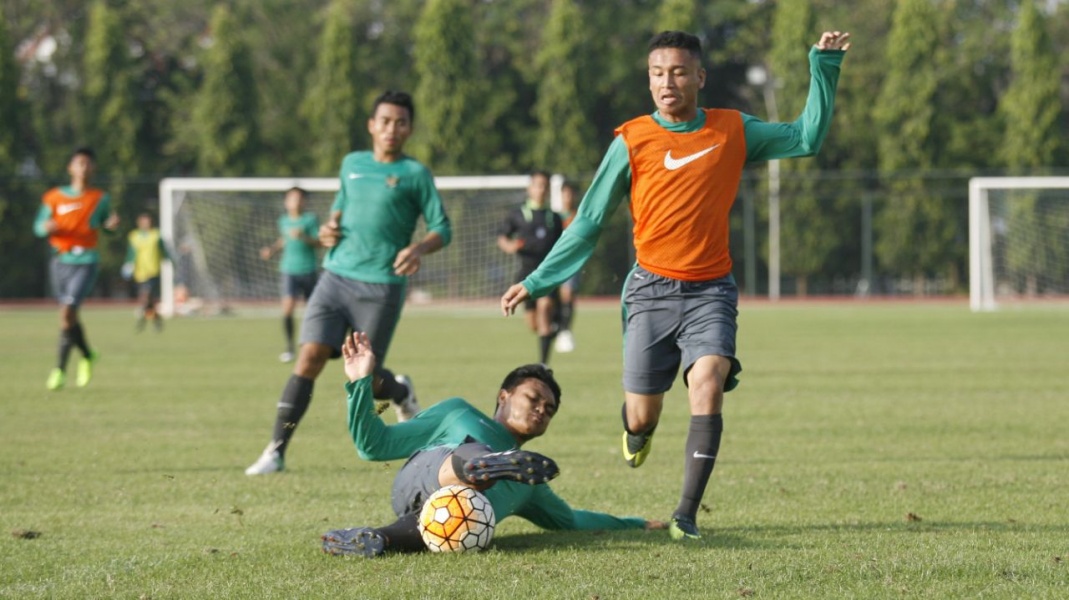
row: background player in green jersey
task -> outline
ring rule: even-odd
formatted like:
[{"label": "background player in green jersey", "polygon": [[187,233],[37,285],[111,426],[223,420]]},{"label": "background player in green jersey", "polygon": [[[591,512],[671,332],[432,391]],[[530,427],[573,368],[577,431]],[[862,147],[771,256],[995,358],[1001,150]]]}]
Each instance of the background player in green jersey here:
[{"label": "background player in green jersey", "polygon": [[333,554],[373,557],[388,551],[412,552],[425,550],[417,527],[419,511],[428,496],[445,485],[462,484],[481,489],[493,506],[497,522],[514,515],[522,517],[543,528],[556,530],[663,529],[667,524],[636,517],[620,517],[598,512],[573,509],[545,483],[558,474],[555,463],[539,454],[519,449],[524,443],[545,434],[560,405],[561,391],[551,371],[543,365],[524,365],[510,372],[500,386],[492,416],[488,416],[463,399],[453,398],[437,403],[409,421],[388,427],[376,414],[372,394],[372,375],[375,371],[375,356],[367,335],[358,331],[343,345],[344,367],[347,379],[349,430],[359,455],[369,461],[408,460],[395,478],[391,499],[398,521],[380,528],[361,527],[331,531],[322,536],[324,551]]},{"label": "background player in green jersey", "polygon": [[136,327],[137,331],[142,331],[148,320],[152,321],[157,332],[162,330],[162,318],[157,310],[160,288],[160,274],[163,261],[170,259],[158,228],[153,227],[153,216],[148,212],[141,212],[136,219],[137,228],[129,232],[126,257],[122,268],[124,277],[133,281],[137,287],[139,315]]},{"label": "background player in green jersey", "polygon": [[[339,175],[341,184],[327,222],[320,227],[319,240],[327,250],[323,263],[324,270],[306,307],[301,329],[301,347],[294,369],[279,399],[272,439],[258,460],[246,469],[248,476],[282,471],[287,445],[311,401],[314,383],[330,358],[338,357],[349,331],[364,331],[370,333],[377,362],[373,389],[376,398],[392,400],[399,422],[411,418],[420,410],[411,381],[405,375],[394,376],[383,364],[404,304],[408,277],[419,270],[422,256],[437,251],[449,243],[453,231],[429,169],[403,153],[403,146],[412,133],[415,113],[410,95],[389,90],[375,100],[367,126],[372,139],[372,151],[351,152],[343,159]],[[419,241],[411,241],[420,216],[425,220],[426,233]]]},{"label": "background player in green jersey", "polygon": [[286,346],[284,352],[280,354],[279,361],[287,363],[295,359],[294,324],[293,314],[299,298],[308,301],[317,282],[317,259],[315,251],[319,244],[318,238],[319,220],[315,213],[303,209],[307,193],[302,188],[294,187],[285,193],[284,200],[285,213],[278,220],[279,238],[272,244],[259,249],[261,258],[268,261],[281,252],[279,267],[283,316],[283,328]]},{"label": "background player in green jersey", "polygon": [[746,162],[815,155],[830,127],[840,66],[849,45],[850,33],[826,31],[809,51],[811,82],[805,110],[794,122],[767,123],[738,111],[698,108],[699,91],[706,83],[699,38],[685,32],[667,31],[651,39],[647,55],[649,90],[657,111],[621,124],[571,225],[536,271],[504,293],[500,304],[506,316],[528,298],[546,295],[574,274],[592,254],[603,225],[626,195],[631,209],[637,263],[624,285],[623,454],[629,466],[639,467],[648,455],[665,397],[681,368],[688,393],[690,421],[685,448],[682,492],[668,531],[674,540],[700,539],[696,517],[719,451],[723,429],[724,393],[734,388],[742,366],[735,353],[738,290],[730,270],[729,215]]},{"label": "background player in green jersey", "polygon": [[[497,244],[501,251],[519,256],[520,266],[516,280],[522,280],[535,270],[561,235],[563,227],[561,217],[548,206],[547,197],[549,186],[549,174],[544,171],[536,171],[531,174],[526,199],[523,205],[514,208],[508,212],[498,231]],[[555,334],[553,316],[557,300],[556,292],[525,302],[527,326],[538,335],[540,363],[548,364],[551,345]]]},{"label": "background player in green jersey", "polygon": [[[575,348],[574,336],[571,330],[575,314],[576,300],[581,282],[581,274],[578,272],[559,286],[559,298],[556,321],[559,327],[554,346],[555,350],[562,353],[572,352]],[[563,229],[567,228],[575,218],[580,198],[575,184],[566,180],[561,186],[560,192],[561,198],[561,209],[560,213]]]}]

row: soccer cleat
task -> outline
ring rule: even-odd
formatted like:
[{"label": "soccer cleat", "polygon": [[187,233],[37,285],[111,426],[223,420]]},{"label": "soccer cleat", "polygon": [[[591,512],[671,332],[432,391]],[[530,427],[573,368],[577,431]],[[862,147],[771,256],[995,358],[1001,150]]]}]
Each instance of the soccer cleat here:
[{"label": "soccer cleat", "polygon": [[371,558],[381,555],[386,551],[387,538],[376,529],[368,527],[355,528],[330,531],[321,536],[323,552],[336,556],[360,556]]},{"label": "soccer cleat", "polygon": [[406,397],[400,402],[394,401],[394,407],[398,422],[404,422],[409,420],[416,416],[421,410],[416,397],[413,383],[408,376],[402,374],[395,377],[396,381],[406,387],[407,391]]},{"label": "soccer cleat", "polygon": [[560,471],[555,461],[538,453],[521,450],[511,450],[486,454],[468,460],[463,466],[463,471],[471,484],[501,480],[509,480],[531,485],[546,483],[559,475]]},{"label": "soccer cleat", "polygon": [[47,389],[54,391],[62,389],[65,385],[66,377],[64,371],[56,367],[50,373],[46,382]]},{"label": "soccer cleat", "polygon": [[671,539],[676,540],[697,540],[702,537],[695,522],[691,518],[681,516],[672,518],[669,528],[669,534]]},{"label": "soccer cleat", "polygon": [[556,351],[560,353],[569,353],[575,350],[574,338],[572,334],[569,330],[562,330],[557,336],[554,345]]},{"label": "soccer cleat", "polygon": [[85,387],[91,381],[93,373],[93,366],[99,358],[99,353],[90,351],[89,355],[79,360],[77,367],[76,380],[75,384],[79,387]]},{"label": "soccer cleat", "polygon": [[642,465],[650,453],[652,446],[653,429],[647,432],[639,434],[633,434],[629,432],[627,428],[626,405],[623,406],[622,416],[624,424],[624,429],[622,441],[622,449],[625,460],[631,468],[636,468]]},{"label": "soccer cleat", "polygon": [[288,363],[293,361],[295,357],[294,353],[289,351],[285,351],[279,355],[279,361],[283,363]]},{"label": "soccer cleat", "polygon": [[284,471],[284,461],[281,455],[277,450],[277,444],[273,441],[264,451],[256,461],[245,470],[245,474],[251,476],[268,474]]}]

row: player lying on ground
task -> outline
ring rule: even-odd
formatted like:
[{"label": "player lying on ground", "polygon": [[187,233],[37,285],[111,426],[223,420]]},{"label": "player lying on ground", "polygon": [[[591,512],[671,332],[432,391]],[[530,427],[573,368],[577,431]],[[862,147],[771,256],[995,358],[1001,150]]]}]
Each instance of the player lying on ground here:
[{"label": "player lying on ground", "polygon": [[418,414],[414,419],[389,426],[377,415],[371,389],[375,360],[367,334],[357,331],[343,345],[344,368],[347,378],[349,430],[359,455],[366,460],[381,461],[408,459],[395,478],[391,498],[397,521],[381,528],[363,527],[331,531],[322,536],[324,552],[375,557],[387,551],[409,552],[426,550],[417,527],[419,513],[426,498],[444,485],[461,484],[481,489],[492,505],[498,522],[512,515],[520,516],[545,529],[564,530],[591,529],[664,529],[666,523],[572,508],[545,484],[559,473],[555,463],[544,455],[519,449],[524,443],[545,433],[560,404],[560,389],[550,370],[541,365],[525,365],[511,371],[500,386],[492,418],[459,397],[444,400]]}]

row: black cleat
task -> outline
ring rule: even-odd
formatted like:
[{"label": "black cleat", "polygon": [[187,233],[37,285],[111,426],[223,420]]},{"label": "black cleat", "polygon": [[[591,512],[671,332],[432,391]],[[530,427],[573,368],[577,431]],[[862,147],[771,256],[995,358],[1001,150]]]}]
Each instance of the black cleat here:
[{"label": "black cleat", "polygon": [[374,528],[366,527],[359,527],[350,529],[334,530],[321,536],[323,551],[328,554],[337,556],[341,555],[362,556],[370,559],[385,553],[387,540],[383,534]]},{"label": "black cleat", "polygon": [[468,460],[463,467],[463,471],[469,482],[474,484],[502,480],[509,480],[531,485],[546,483],[559,475],[559,469],[554,460],[538,453],[521,450],[511,450],[486,454]]}]

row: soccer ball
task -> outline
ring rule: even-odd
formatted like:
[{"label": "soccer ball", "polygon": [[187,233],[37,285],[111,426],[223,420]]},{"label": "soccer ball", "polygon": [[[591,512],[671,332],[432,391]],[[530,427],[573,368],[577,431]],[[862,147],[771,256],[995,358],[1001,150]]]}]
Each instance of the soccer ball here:
[{"label": "soccer ball", "polygon": [[475,489],[459,485],[451,485],[442,488],[431,495],[426,501],[420,514],[418,528],[424,543],[432,552],[453,552],[476,551],[486,548],[491,541],[496,523],[493,507],[485,496]]}]

